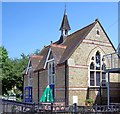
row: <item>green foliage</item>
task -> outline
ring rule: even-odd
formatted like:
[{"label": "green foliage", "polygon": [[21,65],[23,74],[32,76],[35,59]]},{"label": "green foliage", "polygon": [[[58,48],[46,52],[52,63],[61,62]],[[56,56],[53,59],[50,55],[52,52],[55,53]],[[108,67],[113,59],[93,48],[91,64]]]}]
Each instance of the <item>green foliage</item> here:
[{"label": "green foliage", "polygon": [[86,99],[85,102],[86,105],[91,105],[89,106],[93,105],[93,99],[89,98],[90,99]]},{"label": "green foliage", "polygon": [[11,90],[12,90],[12,88],[16,87],[16,89],[14,89],[14,93],[15,92],[17,97],[21,96],[19,95],[22,94],[23,86],[22,87],[23,82],[23,78],[22,73],[25,68],[26,68],[28,61],[28,56],[24,55],[26,54],[21,54],[21,58],[20,59],[14,58],[16,59],[11,59],[8,57],[8,53],[6,49],[4,47],[0,47],[0,72],[1,70],[0,75],[2,79],[2,94],[8,94],[8,91]]}]

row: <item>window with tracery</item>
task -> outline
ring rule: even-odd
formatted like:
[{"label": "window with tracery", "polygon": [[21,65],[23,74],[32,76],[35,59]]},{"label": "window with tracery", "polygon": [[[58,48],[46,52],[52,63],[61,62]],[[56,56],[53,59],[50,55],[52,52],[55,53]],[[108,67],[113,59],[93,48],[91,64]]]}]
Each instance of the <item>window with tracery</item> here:
[{"label": "window with tracery", "polygon": [[90,86],[106,86],[106,74],[105,70],[106,66],[104,62],[103,63],[101,55],[99,51],[97,51],[95,55],[94,57],[93,55],[92,59],[91,57],[92,61],[90,64]]}]

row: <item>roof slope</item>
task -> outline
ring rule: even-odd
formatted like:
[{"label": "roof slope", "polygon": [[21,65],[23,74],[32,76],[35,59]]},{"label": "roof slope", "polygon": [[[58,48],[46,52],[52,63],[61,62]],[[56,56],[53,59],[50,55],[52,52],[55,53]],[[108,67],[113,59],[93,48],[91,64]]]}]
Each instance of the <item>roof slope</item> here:
[{"label": "roof slope", "polygon": [[43,69],[48,53],[49,49],[51,48],[53,56],[55,60],[55,63],[58,64],[65,62],[65,60],[67,60],[72,54],[77,47],[82,42],[85,37],[90,31],[94,26],[97,23],[95,22],[77,31],[72,34],[67,36],[65,40],[62,44],[58,44],[58,41],[44,48],[43,49],[40,53],[39,55],[42,56],[43,56],[43,57],[39,63],[40,64],[36,67],[36,71],[37,70]]},{"label": "roof slope", "polygon": [[35,70],[41,60],[42,60],[43,56],[36,55],[32,55],[30,58],[31,64],[33,68],[33,70]]},{"label": "roof slope", "polygon": [[66,46],[53,44],[51,46],[52,51],[55,61],[56,65],[57,64],[59,63],[62,56],[66,48]]},{"label": "roof slope", "polygon": [[[59,40],[52,44],[48,45],[48,46],[43,48],[41,52],[40,51],[39,56],[40,56],[44,57],[40,60],[39,64],[36,68],[36,70],[44,69],[44,65],[46,61],[47,56],[50,48],[51,48],[52,53],[55,60],[55,63],[58,64],[64,63],[68,58],[69,60],[69,58],[75,50],[85,38],[95,25],[98,22],[102,28],[104,32],[105,32],[105,31],[98,20],[96,20],[96,21],[89,25],[75,32],[70,35],[67,36],[62,44],[58,44],[58,42]],[[109,40],[111,42],[109,38],[106,33],[105,33]],[[113,44],[111,43],[113,47],[114,48]]]},{"label": "roof slope", "polygon": [[47,56],[50,46],[46,46],[48,47],[44,47],[41,51],[39,55],[42,56],[43,56],[43,57],[39,63],[40,64],[36,67],[36,71],[37,70],[43,69]]},{"label": "roof slope", "polygon": [[66,62],[64,61],[67,60],[72,54],[79,45],[90,31],[95,25],[97,23],[95,22],[81,29],[66,37],[66,38],[63,44],[64,45],[67,47],[63,55],[62,56],[61,61],[60,59],[60,63]]}]

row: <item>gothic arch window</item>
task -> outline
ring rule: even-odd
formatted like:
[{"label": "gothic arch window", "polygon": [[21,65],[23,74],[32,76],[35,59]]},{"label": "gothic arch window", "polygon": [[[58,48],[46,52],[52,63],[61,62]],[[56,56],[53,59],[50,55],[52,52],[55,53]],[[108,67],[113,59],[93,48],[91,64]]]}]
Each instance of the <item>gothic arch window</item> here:
[{"label": "gothic arch window", "polygon": [[96,36],[98,36],[99,38],[100,34],[100,30],[98,29],[96,29]]},{"label": "gothic arch window", "polygon": [[90,86],[99,86],[97,87],[102,86],[106,86],[106,74],[105,70],[106,66],[105,63],[102,62],[102,57],[99,51],[98,50],[94,56],[95,60],[93,58],[90,64],[90,69],[89,67],[90,71]]},{"label": "gothic arch window", "polygon": [[99,30],[97,30],[97,35],[100,35]]}]

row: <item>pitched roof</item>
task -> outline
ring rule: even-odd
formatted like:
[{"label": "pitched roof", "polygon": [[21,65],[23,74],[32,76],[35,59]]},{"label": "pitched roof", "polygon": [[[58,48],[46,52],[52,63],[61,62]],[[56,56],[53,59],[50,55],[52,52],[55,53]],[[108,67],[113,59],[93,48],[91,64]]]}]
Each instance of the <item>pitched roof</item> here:
[{"label": "pitched roof", "polygon": [[83,40],[85,37],[90,31],[94,26],[97,23],[95,22],[77,31],[72,34],[67,36],[65,40],[62,44],[58,44],[58,41],[52,44],[47,46],[46,48],[45,46],[39,54],[40,56],[44,56],[43,57],[39,63],[40,64],[36,67],[36,71],[37,70],[43,69],[47,56],[49,49],[51,48],[53,56],[55,60],[55,63],[58,64],[65,62],[65,60],[67,60],[71,55],[77,47]]},{"label": "pitched roof", "polygon": [[33,68],[34,71],[42,59],[43,57],[44,56],[36,55],[32,55],[30,58],[31,63]]},{"label": "pitched roof", "polygon": [[32,66],[34,72],[42,59],[43,57],[44,56],[36,55],[31,55],[29,59],[30,62],[28,62],[28,66],[27,67],[22,73],[23,74],[27,74],[28,69],[29,65],[33,65]]},{"label": "pitched roof", "polygon": [[[44,64],[45,64],[49,49],[51,48],[52,53],[55,60],[55,63],[58,64],[64,63],[68,58],[69,60],[69,58],[75,50],[85,38],[95,25],[98,22],[102,28],[104,32],[105,32],[103,28],[98,20],[96,20],[96,21],[89,25],[75,32],[70,35],[67,36],[62,44],[57,43],[59,42],[59,40],[52,44],[48,45],[48,46],[43,48],[41,52],[40,51],[39,56],[43,56],[43,57],[40,61],[38,67],[37,65],[36,70],[44,69]],[[105,33],[109,40],[111,42],[109,38],[106,33]],[[112,42],[111,44],[113,45]],[[114,46],[113,47],[114,49]]]},{"label": "pitched roof", "polygon": [[54,44],[52,44],[51,47],[52,51],[55,61],[56,65],[57,64],[59,63],[62,56],[66,48],[66,46]]},{"label": "pitched roof", "polygon": [[77,31],[70,35],[68,35],[62,45],[66,46],[66,50],[64,51],[64,55],[63,53],[61,60],[60,61],[60,63],[66,62],[64,61],[67,60],[71,55],[74,51],[79,45],[90,31],[95,25],[97,22],[96,21],[91,24]]},{"label": "pitched roof", "polygon": [[46,46],[48,47],[44,47],[39,54],[40,56],[44,56],[43,57],[36,68],[36,70],[38,70],[43,69],[47,56],[50,46]]}]

